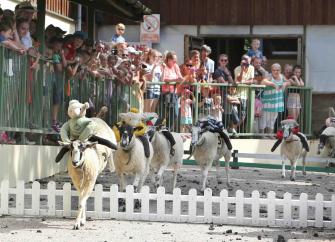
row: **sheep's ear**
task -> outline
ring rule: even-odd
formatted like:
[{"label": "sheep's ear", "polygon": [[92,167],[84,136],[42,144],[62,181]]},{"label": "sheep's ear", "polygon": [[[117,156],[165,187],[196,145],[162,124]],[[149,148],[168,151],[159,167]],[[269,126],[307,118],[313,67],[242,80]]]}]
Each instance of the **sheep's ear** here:
[{"label": "sheep's ear", "polygon": [[59,145],[61,146],[70,147],[71,143],[69,142],[58,141]]}]

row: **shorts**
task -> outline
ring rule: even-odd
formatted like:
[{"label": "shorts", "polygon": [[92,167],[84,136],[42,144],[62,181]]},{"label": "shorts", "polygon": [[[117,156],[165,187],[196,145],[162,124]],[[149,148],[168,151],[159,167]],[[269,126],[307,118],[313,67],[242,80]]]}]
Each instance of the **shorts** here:
[{"label": "shorts", "polygon": [[55,73],[54,81],[53,84],[52,89],[53,87],[52,93],[53,101],[53,105],[57,105],[62,103],[64,95],[64,87],[62,78],[63,76],[62,74],[58,75]]},{"label": "shorts", "polygon": [[192,125],[193,123],[192,117],[181,117],[181,124],[184,125]]},{"label": "shorts", "polygon": [[300,109],[301,107],[300,96],[298,95],[291,96],[290,93],[287,99],[287,108],[294,109]]},{"label": "shorts", "polygon": [[145,94],[144,99],[159,99],[160,95],[160,93],[155,90],[151,89],[147,89],[146,93]]}]

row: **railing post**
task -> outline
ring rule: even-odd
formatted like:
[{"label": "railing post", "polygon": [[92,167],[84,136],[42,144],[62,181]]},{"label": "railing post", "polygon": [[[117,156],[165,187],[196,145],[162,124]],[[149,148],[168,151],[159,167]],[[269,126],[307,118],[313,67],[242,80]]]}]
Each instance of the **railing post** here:
[{"label": "railing post", "polygon": [[195,83],[196,88],[195,95],[195,117],[194,115],[195,119],[195,123],[196,122],[198,121],[199,111],[199,86],[200,84],[199,83]]},{"label": "railing post", "polygon": [[233,158],[233,162],[231,166],[231,169],[239,169],[239,166],[237,165],[238,161],[238,156],[237,158],[238,150],[233,150],[232,156]]},{"label": "railing post", "polygon": [[308,135],[311,135],[312,133],[311,126],[312,120],[312,92],[310,88],[306,89],[308,88],[304,89],[305,95],[304,111],[305,121],[305,129],[303,132]]},{"label": "railing post", "polygon": [[248,88],[248,95],[249,101],[246,103],[248,103],[247,118],[247,132],[249,133],[253,133],[254,119],[254,111],[255,95],[255,91],[254,87],[250,86]]}]

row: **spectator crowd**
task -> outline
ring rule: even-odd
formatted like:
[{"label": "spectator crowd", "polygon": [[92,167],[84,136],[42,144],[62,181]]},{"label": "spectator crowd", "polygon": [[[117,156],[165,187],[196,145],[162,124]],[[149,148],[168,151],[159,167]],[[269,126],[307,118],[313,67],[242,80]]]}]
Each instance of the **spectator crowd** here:
[{"label": "spectator crowd", "polygon": [[[247,85],[266,85],[261,88],[256,87],[254,112],[255,118],[255,133],[273,133],[276,121],[281,113],[287,110],[288,115],[297,120],[302,109],[299,89],[284,96],[285,90],[288,86],[305,86],[302,77],[302,68],[298,65],[294,66],[287,64],[283,68],[277,63],[268,67],[266,58],[262,52],[260,39],[253,39],[249,50],[242,56],[240,65],[231,70],[229,64],[229,55],[221,53],[216,61],[210,58],[211,48],[204,44],[200,50],[191,50],[188,56],[182,65],[177,65],[177,54],[172,51],[162,52],[144,45],[134,46],[128,45],[124,36],[126,27],[122,22],[115,26],[115,33],[109,42],[98,41],[94,42],[88,38],[85,32],[77,31],[72,34],[68,34],[57,26],[50,25],[45,28],[45,53],[39,53],[40,42],[36,34],[37,21],[35,8],[28,2],[22,2],[17,5],[14,11],[0,9],[0,42],[3,46],[18,52],[22,55],[28,54],[30,59],[29,66],[32,71],[39,71],[39,60],[43,58],[50,61],[55,77],[52,84],[52,128],[58,133],[60,129],[60,124],[58,116],[61,105],[64,105],[64,79],[92,77],[96,79],[104,79],[106,88],[104,104],[108,106],[112,100],[115,88],[130,86],[134,89],[141,112],[158,112],[167,119],[167,124],[171,129],[189,132],[191,125],[195,123],[195,111],[200,119],[209,115],[220,121],[224,122],[229,132],[235,135],[242,130],[247,119],[248,105],[250,98]],[[216,83],[228,85],[216,85]]]}]

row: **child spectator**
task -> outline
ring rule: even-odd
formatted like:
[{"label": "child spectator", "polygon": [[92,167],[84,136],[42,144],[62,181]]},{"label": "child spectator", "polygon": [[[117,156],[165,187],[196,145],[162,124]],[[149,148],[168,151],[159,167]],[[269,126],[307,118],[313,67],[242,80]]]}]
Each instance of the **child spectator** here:
[{"label": "child spectator", "polygon": [[263,58],[263,55],[261,50],[259,50],[260,46],[260,40],[255,38],[256,39],[252,39],[251,47],[252,48],[248,50],[246,54],[250,57],[252,58],[254,57]]},{"label": "child spectator", "polygon": [[28,53],[30,57],[30,68],[36,70],[38,69],[39,65],[39,60],[41,56],[39,52],[40,43],[36,36],[32,35],[31,37],[33,42],[33,46],[32,47],[28,49]]},{"label": "child spectator", "polygon": [[115,26],[115,31],[116,33],[112,36],[111,41],[115,43],[122,43],[126,42],[124,37],[123,36],[125,32],[125,25],[121,23],[120,23]]},{"label": "child spectator", "polygon": [[[299,116],[301,108],[300,91],[297,87],[296,89],[289,90],[288,98],[287,99],[287,103],[288,115],[293,117],[292,118],[296,120],[297,120]],[[289,80],[291,86],[300,87],[304,86],[304,82],[302,78],[301,79],[302,71],[302,67],[298,65],[296,65],[293,69],[293,74]]]},{"label": "child spectator", "polygon": [[191,131],[191,127],[193,123],[192,116],[192,109],[191,105],[193,102],[194,97],[192,92],[188,89],[184,89],[182,92],[182,95],[180,100],[181,114],[181,132],[185,133]]},{"label": "child spectator", "polygon": [[210,86],[206,85],[201,88],[201,96],[199,106],[200,110],[199,114],[199,118],[206,118],[211,115],[211,111],[213,106],[213,100],[210,96]]},{"label": "child spectator", "polygon": [[213,102],[212,112],[212,116],[218,121],[222,122],[222,115],[224,111],[224,110],[222,106],[222,100],[221,96],[222,95],[216,94],[213,99],[214,103]]},{"label": "child spectator", "polygon": [[33,46],[32,45],[31,37],[29,35],[29,41],[26,41],[25,38],[29,32],[29,20],[25,18],[20,18],[16,20],[16,28],[19,40],[20,40],[22,45],[27,49],[28,49]]},{"label": "child spectator", "polygon": [[13,32],[12,28],[10,24],[3,21],[4,22],[0,22],[0,44],[4,45],[6,47],[19,52],[21,54],[22,54],[26,51],[25,50],[17,46],[14,41],[11,40],[13,33]]},{"label": "child spectator", "polygon": [[241,105],[240,99],[237,93],[237,86],[236,84],[232,84],[234,85],[228,87],[228,92],[226,96],[226,99],[227,107],[224,109],[228,111],[227,112],[226,119],[229,120],[229,127],[228,131],[230,132],[235,136],[237,135],[237,131],[236,130],[240,122],[238,110],[240,103]]},{"label": "child spectator", "polygon": [[55,77],[53,81],[53,96],[52,119],[52,127],[55,131],[59,133],[60,131],[60,125],[58,122],[57,115],[58,117],[59,108],[62,103],[63,98],[64,94],[64,89],[63,70],[66,65],[67,65],[64,53],[63,49],[62,51],[63,40],[62,38],[54,37],[49,41],[52,46],[53,53],[52,58],[54,65],[54,71]]}]

